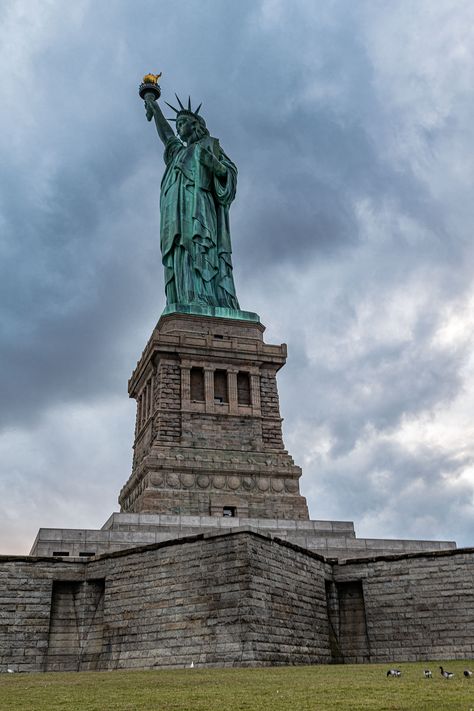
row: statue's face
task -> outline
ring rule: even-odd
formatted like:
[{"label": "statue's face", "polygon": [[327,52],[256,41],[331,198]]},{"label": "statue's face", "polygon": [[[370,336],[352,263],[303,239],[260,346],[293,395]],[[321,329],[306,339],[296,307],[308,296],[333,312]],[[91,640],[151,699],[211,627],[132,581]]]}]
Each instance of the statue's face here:
[{"label": "statue's face", "polygon": [[183,141],[187,141],[193,136],[194,130],[194,120],[191,116],[183,115],[177,119],[176,126],[178,134]]}]

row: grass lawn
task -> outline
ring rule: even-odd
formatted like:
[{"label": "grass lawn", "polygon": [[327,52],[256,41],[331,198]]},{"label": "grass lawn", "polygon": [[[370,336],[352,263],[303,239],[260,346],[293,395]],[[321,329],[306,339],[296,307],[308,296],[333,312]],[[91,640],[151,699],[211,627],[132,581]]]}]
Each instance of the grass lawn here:
[{"label": "grass lawn", "polygon": [[[463,669],[474,664],[457,661],[441,663],[456,675],[452,680],[444,680],[439,673],[439,662],[398,664],[402,672],[401,678],[386,678],[389,665],[322,665],[307,667],[279,667],[256,669],[188,669],[168,671],[129,671],[0,675],[0,711],[7,711],[129,711],[332,711],[336,709],[351,711],[474,711],[474,679],[464,679]],[[422,672],[427,667],[433,671],[433,679],[425,679]]]}]

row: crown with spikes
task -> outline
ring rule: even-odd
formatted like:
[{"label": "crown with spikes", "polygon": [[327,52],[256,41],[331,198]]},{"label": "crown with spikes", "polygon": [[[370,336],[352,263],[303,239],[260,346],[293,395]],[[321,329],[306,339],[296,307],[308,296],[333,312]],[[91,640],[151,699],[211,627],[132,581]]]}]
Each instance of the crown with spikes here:
[{"label": "crown with spikes", "polygon": [[165,102],[176,114],[176,118],[168,119],[172,121],[176,121],[180,115],[189,115],[199,120],[199,122],[205,125],[204,119],[198,115],[201,107],[202,103],[193,111],[191,107],[191,100],[188,96],[188,104],[187,108],[183,105],[177,94],[175,94],[177,100],[180,107],[180,109],[177,109],[173,106],[167,102]]}]

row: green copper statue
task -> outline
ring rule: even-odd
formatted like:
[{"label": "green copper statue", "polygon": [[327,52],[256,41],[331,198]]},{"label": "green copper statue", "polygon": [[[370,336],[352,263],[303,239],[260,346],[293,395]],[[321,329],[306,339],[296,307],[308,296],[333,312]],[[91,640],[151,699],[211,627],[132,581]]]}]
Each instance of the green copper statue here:
[{"label": "green copper statue", "polygon": [[239,310],[232,273],[229,209],[236,192],[237,168],[221,148],[217,139],[211,137],[204,120],[199,114],[199,108],[193,111],[190,99],[186,109],[177,96],[180,109],[170,106],[176,113],[177,138],[156,100],[160,94],[159,89],[150,92],[146,87],[151,84],[141,84],[140,94],[144,100],[148,120],[154,119],[159,137],[165,146],[164,157],[166,166],[161,185],[160,207],[161,213],[160,236],[162,258],[165,274],[165,288],[168,307],[179,306],[221,307],[234,310]]}]

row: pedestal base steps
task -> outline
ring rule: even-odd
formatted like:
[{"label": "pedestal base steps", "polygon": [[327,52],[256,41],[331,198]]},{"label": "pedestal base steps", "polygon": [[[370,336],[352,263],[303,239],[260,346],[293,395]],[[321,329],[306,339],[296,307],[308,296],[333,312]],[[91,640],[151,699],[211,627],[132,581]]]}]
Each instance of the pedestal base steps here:
[{"label": "pedestal base steps", "polygon": [[40,529],[30,554],[36,556],[84,557],[182,538],[203,533],[234,532],[241,530],[250,530],[266,534],[302,547],[332,559],[343,560],[384,554],[447,550],[456,548],[456,543],[447,541],[401,540],[391,539],[357,539],[352,522],[273,519],[257,519],[229,517],[151,514],[113,513],[101,530],[62,529]]}]

